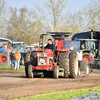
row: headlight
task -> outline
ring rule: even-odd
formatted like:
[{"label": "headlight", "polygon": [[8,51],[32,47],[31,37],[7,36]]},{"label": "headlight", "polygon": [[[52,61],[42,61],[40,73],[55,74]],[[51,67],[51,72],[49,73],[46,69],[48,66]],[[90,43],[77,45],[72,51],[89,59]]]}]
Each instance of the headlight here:
[{"label": "headlight", "polygon": [[53,59],[53,57],[48,57],[48,59]]},{"label": "headlight", "polygon": [[37,56],[42,56],[42,54],[41,53],[37,53]]},{"label": "headlight", "polygon": [[44,57],[47,57],[47,53],[44,53]]}]

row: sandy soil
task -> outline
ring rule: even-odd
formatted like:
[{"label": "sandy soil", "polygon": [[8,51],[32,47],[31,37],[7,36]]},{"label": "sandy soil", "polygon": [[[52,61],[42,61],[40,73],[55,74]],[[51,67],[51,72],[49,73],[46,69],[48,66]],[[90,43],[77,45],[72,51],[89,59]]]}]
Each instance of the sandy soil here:
[{"label": "sandy soil", "polygon": [[49,78],[41,78],[39,77],[31,79],[30,78],[26,78],[25,73],[23,72],[13,72],[15,73],[9,72],[0,72],[0,94],[3,95],[9,95],[9,99],[12,98],[19,98],[29,96],[33,96],[37,94],[49,93],[51,92],[69,90],[76,89],[87,88],[96,86],[100,86],[100,72],[98,71],[99,72],[92,73],[88,76],[90,77],[82,78],[78,78],[74,79],[70,78],[66,79],[68,78],[61,78],[57,79],[51,78],[47,77]]}]

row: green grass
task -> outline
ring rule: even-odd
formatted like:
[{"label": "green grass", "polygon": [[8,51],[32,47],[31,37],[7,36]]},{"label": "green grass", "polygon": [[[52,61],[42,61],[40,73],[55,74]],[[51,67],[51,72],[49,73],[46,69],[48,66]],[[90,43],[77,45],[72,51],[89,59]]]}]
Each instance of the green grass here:
[{"label": "green grass", "polygon": [[[14,68],[13,66],[13,69],[11,69],[11,66],[6,66],[0,65],[0,71],[9,71],[13,70]],[[21,64],[20,69],[21,71],[25,69],[26,68],[22,65]]]},{"label": "green grass", "polygon": [[[12,100],[68,100],[73,97],[79,97],[80,95],[83,96],[87,95],[94,92],[100,93],[100,86],[98,87],[96,87],[84,89],[80,89],[68,91],[56,92],[50,93],[39,95],[37,95],[33,97],[29,97],[17,99],[9,99]],[[34,90],[33,92],[35,92]]]}]

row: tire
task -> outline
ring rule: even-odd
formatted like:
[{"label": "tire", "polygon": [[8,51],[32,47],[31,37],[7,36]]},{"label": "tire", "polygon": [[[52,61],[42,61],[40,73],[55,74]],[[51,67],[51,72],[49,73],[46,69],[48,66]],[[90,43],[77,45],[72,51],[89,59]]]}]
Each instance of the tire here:
[{"label": "tire", "polygon": [[0,63],[8,63],[9,62],[9,58],[7,54],[0,54]]},{"label": "tire", "polygon": [[89,66],[88,62],[82,61],[84,62],[80,62],[80,65],[81,77],[85,76],[84,77],[90,76],[89,75]]},{"label": "tire", "polygon": [[24,57],[22,56],[20,63],[21,61],[21,65],[24,65]]},{"label": "tire", "polygon": [[83,53],[83,61],[90,63],[89,62],[89,53]]},{"label": "tire", "polygon": [[32,51],[31,54],[30,58],[31,60],[31,65],[36,66],[37,66],[37,52]]},{"label": "tire", "polygon": [[79,71],[78,64],[78,59],[77,52],[76,51],[72,51],[69,55],[69,66],[70,76],[71,78],[75,78],[78,77],[78,69]]},{"label": "tire", "polygon": [[59,75],[59,67],[58,66],[54,66],[54,68],[53,75],[55,79],[58,79]]},{"label": "tire", "polygon": [[25,64],[25,69],[26,77],[28,77],[28,67],[30,64],[30,57],[31,51],[28,51],[26,54],[25,58],[25,62],[24,66]]},{"label": "tire", "polygon": [[33,78],[32,66],[33,65],[29,65],[28,68],[28,76],[29,78]]},{"label": "tire", "polygon": [[59,61],[59,66],[62,68],[64,68],[64,77],[67,78],[69,77],[69,55],[70,51],[66,51],[68,52],[62,53],[60,54]]},{"label": "tire", "polygon": [[80,69],[81,68],[78,68],[78,73],[77,77],[80,77],[80,72],[81,74]]}]

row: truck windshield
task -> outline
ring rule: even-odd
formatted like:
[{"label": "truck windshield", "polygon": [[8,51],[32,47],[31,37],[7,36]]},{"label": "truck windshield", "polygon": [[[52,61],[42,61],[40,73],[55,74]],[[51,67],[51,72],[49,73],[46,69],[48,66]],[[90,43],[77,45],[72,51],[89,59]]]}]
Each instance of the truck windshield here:
[{"label": "truck windshield", "polygon": [[67,49],[67,48],[71,50],[80,50],[80,41],[65,41],[64,44],[65,49]]},{"label": "truck windshield", "polygon": [[61,49],[62,48],[72,50],[80,50],[80,41],[74,41],[66,39],[66,40],[59,39],[55,39],[54,45],[55,43],[55,48]]},{"label": "truck windshield", "polygon": [[24,43],[13,43],[12,47],[15,48],[24,48]]},{"label": "truck windshield", "polygon": [[92,52],[96,49],[95,42],[95,41],[86,41],[85,43],[85,47],[89,50],[93,51],[91,52],[94,53]]}]

